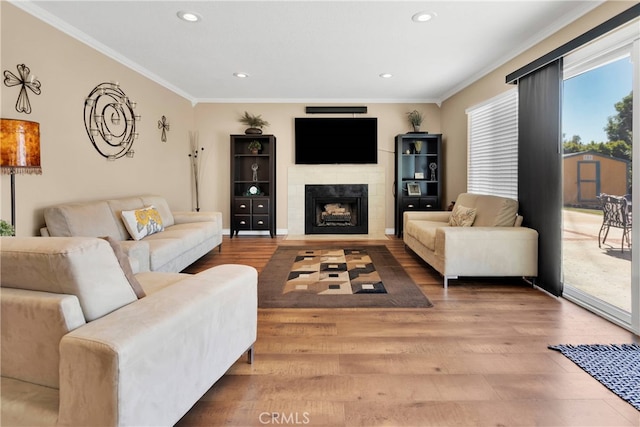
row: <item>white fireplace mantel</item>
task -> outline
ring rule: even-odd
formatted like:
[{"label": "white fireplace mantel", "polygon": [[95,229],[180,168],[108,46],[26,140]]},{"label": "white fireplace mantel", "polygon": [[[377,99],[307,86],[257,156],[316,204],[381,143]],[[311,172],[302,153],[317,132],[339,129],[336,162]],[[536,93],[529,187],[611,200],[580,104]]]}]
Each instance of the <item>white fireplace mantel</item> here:
[{"label": "white fireplace mantel", "polygon": [[385,169],[378,165],[297,165],[288,167],[288,235],[305,235],[305,185],[310,184],[320,185],[325,184],[368,184],[368,212],[369,236],[377,236],[384,237],[385,233]]}]

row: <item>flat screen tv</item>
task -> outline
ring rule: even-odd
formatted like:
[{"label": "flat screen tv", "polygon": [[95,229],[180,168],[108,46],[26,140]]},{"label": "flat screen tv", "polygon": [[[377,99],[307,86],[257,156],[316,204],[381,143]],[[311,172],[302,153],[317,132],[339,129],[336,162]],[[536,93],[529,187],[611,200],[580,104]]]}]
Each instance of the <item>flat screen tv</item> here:
[{"label": "flat screen tv", "polygon": [[377,164],[377,118],[295,118],[295,164]]}]

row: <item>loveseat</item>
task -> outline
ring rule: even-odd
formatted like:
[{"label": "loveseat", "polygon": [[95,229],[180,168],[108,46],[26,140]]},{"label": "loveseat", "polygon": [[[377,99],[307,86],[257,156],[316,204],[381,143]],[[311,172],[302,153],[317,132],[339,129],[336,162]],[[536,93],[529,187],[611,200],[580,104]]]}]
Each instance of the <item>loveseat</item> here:
[{"label": "loveseat", "polygon": [[[45,208],[44,215],[46,226],[40,233],[45,236],[60,237],[82,236],[87,237],[111,237],[121,242],[125,253],[138,263],[134,270],[145,271],[179,272],[222,243],[222,212],[172,212],[164,198],[154,194],[134,197],[63,204]],[[125,216],[129,221],[123,220],[123,211]]]},{"label": "loveseat", "polygon": [[452,211],[405,211],[403,217],[403,240],[406,246],[412,250],[444,277],[444,287],[448,287],[448,280],[463,277],[537,277],[538,233],[533,229],[521,226],[523,218],[518,215],[518,202],[513,199],[497,196],[463,193],[458,196]]},{"label": "loveseat", "polygon": [[0,424],[4,426],[24,425],[31,426],[57,425],[72,426],[169,426],[175,424],[210,387],[248,350],[251,354],[257,327],[257,271],[252,267],[240,265],[221,265],[196,274],[146,272],[132,275],[127,258],[113,239],[73,237],[3,237],[0,241],[1,365]]}]

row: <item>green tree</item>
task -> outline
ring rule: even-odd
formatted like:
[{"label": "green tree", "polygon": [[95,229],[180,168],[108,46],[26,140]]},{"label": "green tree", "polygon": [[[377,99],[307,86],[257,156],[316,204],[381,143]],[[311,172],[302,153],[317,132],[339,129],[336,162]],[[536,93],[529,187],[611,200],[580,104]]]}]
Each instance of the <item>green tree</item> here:
[{"label": "green tree", "polygon": [[565,139],[565,135],[563,133],[563,146],[565,154],[589,151],[626,160],[631,160],[632,154],[632,102],[633,104],[632,92],[614,105],[617,114],[608,118],[607,126],[603,129],[607,132],[608,142],[598,142],[592,141],[587,144],[583,143],[579,135],[573,135],[570,140]]},{"label": "green tree", "polygon": [[631,160],[632,146],[625,141],[619,140],[617,141],[611,141],[606,144],[609,146],[611,152],[611,156],[622,159]]},{"label": "green tree", "polygon": [[564,152],[565,154],[574,153],[580,152],[585,150],[583,145],[579,143],[577,143],[572,140],[568,141],[564,141],[563,144]]},{"label": "green tree", "polygon": [[631,146],[624,141],[617,141],[601,142],[597,143],[592,141],[588,144],[576,143],[574,139],[567,141],[566,139],[563,143],[564,153],[566,154],[590,151],[604,155],[627,160],[631,160]]},{"label": "green tree", "polygon": [[630,146],[632,143],[632,120],[633,92],[624,97],[621,101],[616,103],[614,106],[617,112],[617,114],[608,118],[608,122],[604,129],[606,132],[610,142],[619,141],[624,141]]}]

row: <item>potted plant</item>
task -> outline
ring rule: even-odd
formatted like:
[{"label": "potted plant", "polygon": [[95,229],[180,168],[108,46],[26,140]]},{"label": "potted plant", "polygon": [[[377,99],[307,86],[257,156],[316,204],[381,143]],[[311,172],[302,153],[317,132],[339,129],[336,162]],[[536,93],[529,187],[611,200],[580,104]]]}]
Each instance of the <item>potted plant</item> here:
[{"label": "potted plant", "polygon": [[424,119],[422,113],[416,110],[407,113],[408,119],[413,128],[413,132],[418,133],[420,132],[420,127]]},{"label": "potted plant", "polygon": [[258,154],[258,153],[262,148],[262,144],[257,140],[253,140],[249,142],[248,148],[252,154]]},{"label": "potted plant", "polygon": [[270,125],[266,120],[262,119],[261,115],[255,115],[249,114],[246,110],[239,120],[242,123],[250,127],[245,130],[245,134],[262,134],[262,128]]},{"label": "potted plant", "polygon": [[0,220],[0,236],[14,236],[15,234],[15,230],[13,226],[5,221],[6,220]]}]

